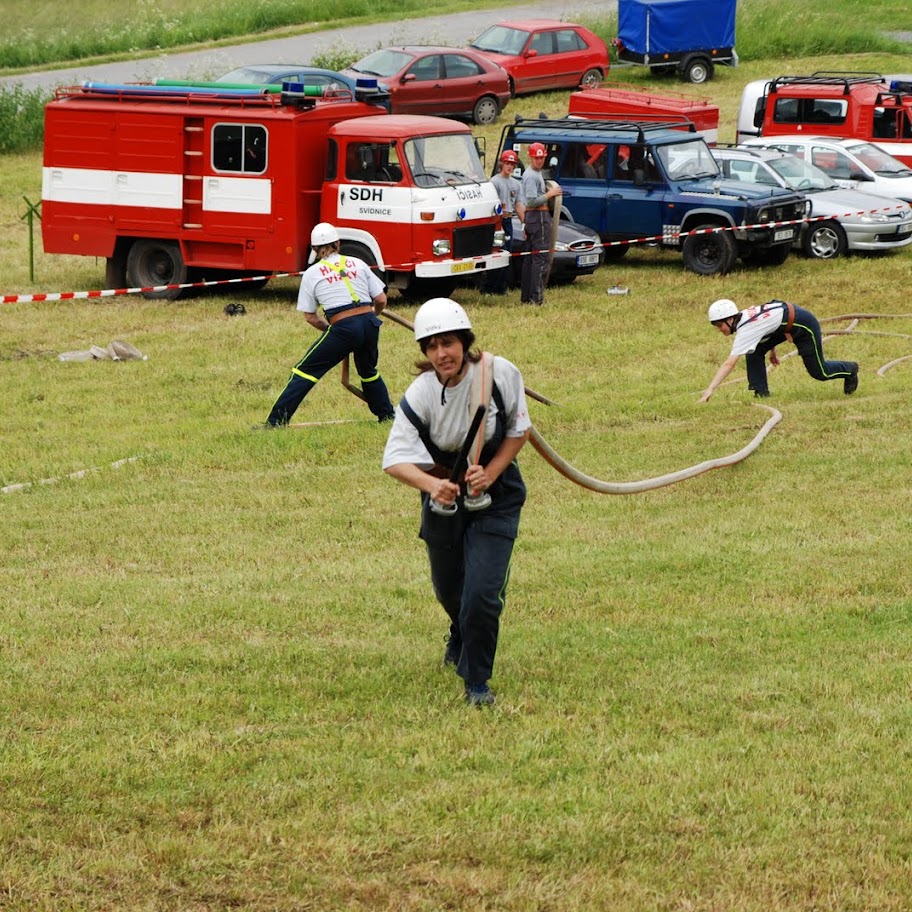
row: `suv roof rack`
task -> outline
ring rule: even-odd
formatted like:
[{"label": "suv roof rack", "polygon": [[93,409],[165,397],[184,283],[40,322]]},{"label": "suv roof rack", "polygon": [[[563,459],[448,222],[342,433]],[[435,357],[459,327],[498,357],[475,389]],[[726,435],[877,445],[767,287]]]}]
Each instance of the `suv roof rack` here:
[{"label": "suv roof rack", "polygon": [[644,142],[646,133],[685,128],[689,133],[696,133],[696,128],[693,122],[687,119],[656,121],[611,120],[590,120],[586,118],[528,119],[517,116],[516,121],[504,128],[504,133],[512,136],[518,131],[525,129],[544,130],[570,130],[584,132],[637,132],[637,142]]},{"label": "suv roof rack", "polygon": [[770,93],[775,93],[781,85],[832,86],[842,87],[844,95],[849,95],[852,86],[862,84],[870,84],[875,85],[884,82],[884,78],[880,73],[870,72],[818,71],[808,76],[787,76],[777,77],[768,84]]}]

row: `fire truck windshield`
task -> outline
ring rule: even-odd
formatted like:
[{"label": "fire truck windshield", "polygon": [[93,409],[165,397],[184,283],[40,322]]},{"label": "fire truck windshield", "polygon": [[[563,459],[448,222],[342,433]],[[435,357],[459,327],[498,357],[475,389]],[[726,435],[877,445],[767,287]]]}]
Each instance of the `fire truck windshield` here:
[{"label": "fire truck windshield", "polygon": [[417,187],[450,186],[484,182],[486,178],[471,135],[466,132],[422,137],[406,141],[404,145],[405,157]]}]

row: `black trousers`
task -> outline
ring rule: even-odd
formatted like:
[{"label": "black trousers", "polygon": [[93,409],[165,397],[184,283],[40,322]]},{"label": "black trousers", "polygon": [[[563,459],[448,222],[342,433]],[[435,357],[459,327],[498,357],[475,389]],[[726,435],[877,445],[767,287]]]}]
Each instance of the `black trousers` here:
[{"label": "black trousers", "polygon": [[[809,375],[815,379],[821,381],[844,379],[859,367],[854,361],[831,361],[824,358],[821,332],[819,322],[810,311],[796,306],[794,322],[790,334]],[[766,366],[766,355],[773,348],[786,341],[785,326],[781,325],[775,332],[761,341],[753,353],[746,354],[746,365],[749,388],[763,395],[768,394],[768,378]]]},{"label": "black trousers", "polygon": [[373,314],[366,313],[338,321],[327,328],[294,368],[286,386],[275,402],[266,420],[269,425],[286,425],[302,401],[323,375],[351,353],[366,400],[371,412],[381,420],[391,419],[395,413],[385,384],[378,370],[379,348],[379,333],[382,322]]}]

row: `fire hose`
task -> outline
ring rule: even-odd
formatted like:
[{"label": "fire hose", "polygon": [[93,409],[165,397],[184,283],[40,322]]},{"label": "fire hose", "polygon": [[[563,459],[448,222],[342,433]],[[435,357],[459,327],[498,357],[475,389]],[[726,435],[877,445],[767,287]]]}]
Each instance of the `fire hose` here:
[{"label": "fire hose", "polygon": [[[751,442],[733,454],[705,461],[681,470],[652,478],[631,482],[609,482],[600,480],[580,472],[556,452],[534,426],[531,427],[529,439],[533,447],[546,462],[567,479],[580,486],[598,493],[617,495],[636,494],[677,483],[714,469],[730,466],[742,461],[754,452],[772,429],[782,418],[781,413],[774,408],[759,403],[755,405],[769,412],[770,416]],[[342,366],[342,383],[350,392],[363,399],[363,393],[349,382],[349,360],[346,356]],[[412,322],[387,309],[383,315],[402,326],[414,330]],[[525,391],[527,395],[549,406],[558,404],[526,386]]]}]

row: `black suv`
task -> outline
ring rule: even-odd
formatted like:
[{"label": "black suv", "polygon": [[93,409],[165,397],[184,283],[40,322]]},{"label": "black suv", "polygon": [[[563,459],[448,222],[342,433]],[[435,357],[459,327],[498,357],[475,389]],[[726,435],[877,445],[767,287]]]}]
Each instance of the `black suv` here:
[{"label": "black suv", "polygon": [[737,257],[747,262],[776,265],[784,262],[810,206],[802,195],[782,189],[724,179],[705,141],[690,122],[648,122],[540,119],[519,121],[504,128],[498,152],[511,148],[520,153],[535,141],[546,145],[546,177],[558,181],[564,191],[562,205],[571,211],[573,220],[597,231],[605,244],[605,258],[624,256],[631,242],[648,241],[681,250],[686,267],[699,275],[724,274],[731,269]]}]

